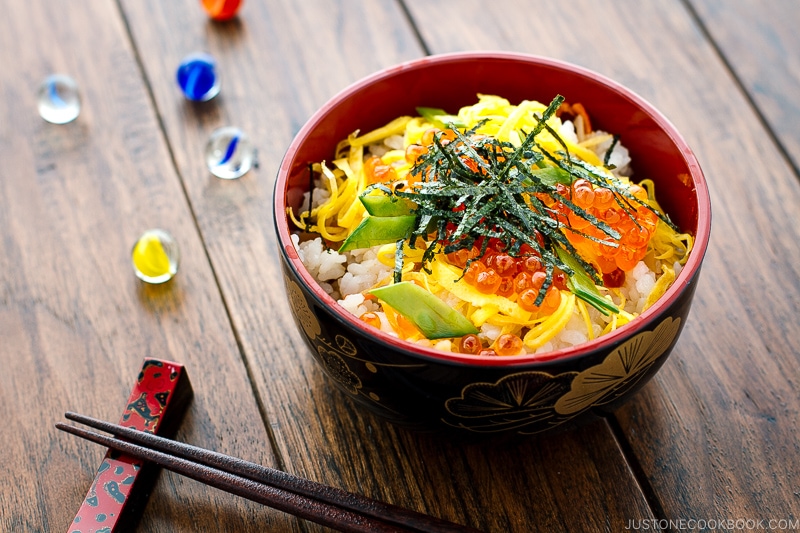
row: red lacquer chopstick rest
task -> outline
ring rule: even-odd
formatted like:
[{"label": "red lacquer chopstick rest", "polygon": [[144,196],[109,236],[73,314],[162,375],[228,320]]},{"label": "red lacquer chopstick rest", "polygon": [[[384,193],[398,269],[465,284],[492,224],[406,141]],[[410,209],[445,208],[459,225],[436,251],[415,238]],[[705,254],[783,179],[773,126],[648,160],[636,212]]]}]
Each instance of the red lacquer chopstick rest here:
[{"label": "red lacquer chopstick rest", "polygon": [[[146,502],[159,469],[154,465],[130,457],[109,449],[100,465],[80,509],[68,529],[68,533],[118,533],[135,525]],[[143,363],[120,420],[120,425],[169,437],[175,432],[192,396],[192,389],[184,365],[168,361],[148,358]]]}]

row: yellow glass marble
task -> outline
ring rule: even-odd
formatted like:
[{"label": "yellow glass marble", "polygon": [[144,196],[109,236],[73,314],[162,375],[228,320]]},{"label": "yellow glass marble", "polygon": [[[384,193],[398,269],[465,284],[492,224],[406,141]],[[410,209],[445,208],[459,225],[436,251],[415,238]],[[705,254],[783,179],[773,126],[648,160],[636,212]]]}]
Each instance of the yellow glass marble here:
[{"label": "yellow glass marble", "polygon": [[132,250],[132,263],[136,276],[147,283],[158,284],[168,281],[177,273],[179,262],[179,252],[177,244],[173,237],[166,231],[158,229],[152,229],[145,232],[137,241]]}]

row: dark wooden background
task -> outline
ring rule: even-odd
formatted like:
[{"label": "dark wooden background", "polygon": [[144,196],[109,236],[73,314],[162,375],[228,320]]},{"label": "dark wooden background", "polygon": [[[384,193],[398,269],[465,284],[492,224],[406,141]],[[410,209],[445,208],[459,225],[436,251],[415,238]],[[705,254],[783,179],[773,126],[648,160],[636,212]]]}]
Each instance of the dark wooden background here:
[{"label": "dark wooden background", "polygon": [[[103,449],[57,432],[53,426],[69,409],[116,421],[144,356],[184,362],[197,394],[177,438],[492,532],[620,531],[642,520],[674,520],[800,520],[800,318],[800,4],[795,0],[580,0],[570,2],[506,0],[246,0],[237,20],[212,24],[196,0],[6,0],[0,22],[0,232],[0,531],[66,531],[103,455]],[[474,49],[510,50],[554,57],[588,67],[627,85],[657,106],[683,133],[699,159],[710,185],[713,207],[712,238],[690,318],[669,361],[651,383],[609,421],[516,444],[467,444],[403,432],[354,408],[321,374],[294,328],[283,293],[271,213],[272,186],[281,157],[296,132],[317,107],[352,82],[383,67],[429,54]],[[138,531],[319,531],[324,529],[165,472],[143,514]],[[129,254],[136,237],[152,226],[169,230],[180,243],[183,266],[174,281],[162,286],[144,286],[131,272]],[[258,146],[259,167],[237,181],[216,180],[205,168],[201,151],[210,132],[222,125],[239,125]],[[70,73],[81,85],[84,108],[78,120],[62,127],[46,123],[36,114],[35,93],[40,80],[52,72]],[[200,49],[212,53],[219,62],[223,92],[212,103],[196,105],[185,102],[173,78],[182,56]]]}]

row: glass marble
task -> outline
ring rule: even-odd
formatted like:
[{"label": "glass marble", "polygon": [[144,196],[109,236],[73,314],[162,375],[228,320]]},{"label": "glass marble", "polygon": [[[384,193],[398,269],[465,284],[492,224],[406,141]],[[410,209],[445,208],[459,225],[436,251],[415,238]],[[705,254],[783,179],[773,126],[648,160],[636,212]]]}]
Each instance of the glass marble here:
[{"label": "glass marble", "polygon": [[54,124],[66,124],[76,119],[80,113],[81,103],[78,85],[73,78],[59,73],[46,77],[38,89],[37,102],[39,114],[45,120]]},{"label": "glass marble", "polygon": [[143,281],[153,284],[159,284],[170,280],[177,273],[180,257],[178,246],[174,238],[166,231],[159,229],[150,229],[142,234],[135,244],[132,251],[132,263],[136,276]]},{"label": "glass marble", "polygon": [[254,147],[246,134],[236,127],[225,127],[215,130],[211,135],[205,149],[205,158],[207,166],[212,174],[223,179],[234,179],[243,176],[254,166],[256,156]]},{"label": "glass marble", "polygon": [[211,19],[222,21],[231,19],[236,15],[242,3],[242,0],[202,0],[203,7]]},{"label": "glass marble", "polygon": [[192,101],[204,102],[213,99],[220,91],[220,84],[216,69],[216,63],[211,55],[203,53],[194,53],[185,57],[180,64],[176,72],[177,81],[185,97]]}]

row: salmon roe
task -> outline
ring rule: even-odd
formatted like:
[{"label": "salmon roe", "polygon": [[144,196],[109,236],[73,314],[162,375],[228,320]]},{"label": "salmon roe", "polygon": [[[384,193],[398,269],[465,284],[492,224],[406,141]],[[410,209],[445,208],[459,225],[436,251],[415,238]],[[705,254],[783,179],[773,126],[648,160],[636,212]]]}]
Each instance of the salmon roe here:
[{"label": "salmon roe", "polygon": [[401,314],[397,314],[395,319],[396,321],[396,327],[394,328],[403,338],[407,338],[412,336],[418,333],[419,331],[415,325],[411,321]]},{"label": "salmon roe", "polygon": [[512,334],[501,334],[494,343],[494,350],[497,355],[505,356],[506,355],[517,355],[521,352],[523,345],[522,339],[516,335]]},{"label": "salmon roe", "polygon": [[379,329],[381,328],[381,321],[379,317],[376,313],[370,312],[366,312],[358,318],[369,325]]},{"label": "salmon roe", "polygon": [[405,155],[405,159],[408,164],[415,165],[423,157],[427,154],[427,148],[421,145],[417,144],[411,144],[406,148]]},{"label": "salmon roe", "polygon": [[476,276],[474,286],[481,292],[485,294],[495,294],[500,287],[502,280],[501,276],[493,269],[489,268],[479,273]]},{"label": "salmon roe", "polygon": [[476,246],[469,250],[459,250],[446,255],[447,261],[460,268],[466,268],[462,280],[471,285],[482,294],[494,294],[515,300],[525,311],[544,313],[552,313],[559,307],[561,299],[561,290],[566,290],[566,275],[557,269],[553,272],[551,283],[546,292],[543,301],[536,305],[540,290],[548,278],[540,257],[528,247],[525,251],[529,254],[515,257],[498,250],[502,245],[499,241],[493,241],[482,257],[476,258],[481,252]]},{"label": "salmon roe", "polygon": [[474,334],[468,334],[461,338],[458,344],[458,349],[460,353],[476,355],[480,353],[483,348],[480,338]]},{"label": "salmon roe", "polygon": [[447,144],[456,138],[456,135],[454,131],[450,129],[442,130],[438,128],[428,128],[423,134],[419,143],[424,147],[432,145],[437,134],[440,134],[439,139],[441,144]]},{"label": "salmon roe", "polygon": [[543,299],[539,305],[535,304],[539,295],[540,289],[529,288],[524,290],[519,296],[518,303],[524,310],[532,312],[538,312],[542,314],[552,314],[559,306],[561,302],[561,292],[551,284],[546,291]]},{"label": "salmon roe", "polygon": [[[568,226],[575,231],[566,231],[565,235],[583,258],[596,266],[602,275],[609,274],[617,270],[630,271],[645,257],[648,244],[655,233],[658,217],[652,210],[628,198],[624,198],[606,187],[597,187],[584,179],[578,179],[571,185],[571,201],[578,207],[611,227],[620,234],[620,239],[613,239],[600,230],[584,217],[572,211],[567,214]],[[639,185],[632,183],[627,191],[640,202],[646,202],[648,198],[647,190]],[[553,217],[561,221],[560,210]]]},{"label": "salmon roe", "polygon": [[389,182],[397,180],[397,174],[395,169],[391,166],[384,163],[380,157],[374,156],[370,156],[364,163],[363,167],[365,176],[369,184]]}]

